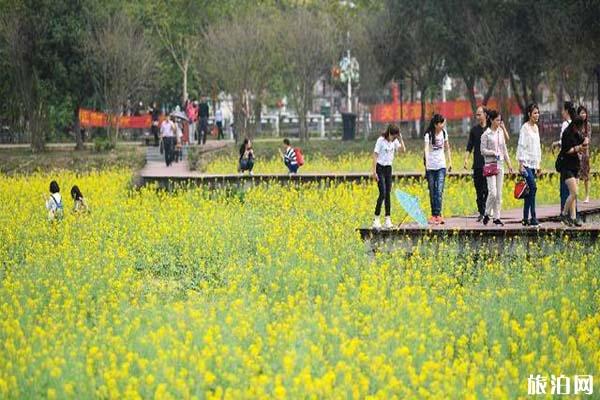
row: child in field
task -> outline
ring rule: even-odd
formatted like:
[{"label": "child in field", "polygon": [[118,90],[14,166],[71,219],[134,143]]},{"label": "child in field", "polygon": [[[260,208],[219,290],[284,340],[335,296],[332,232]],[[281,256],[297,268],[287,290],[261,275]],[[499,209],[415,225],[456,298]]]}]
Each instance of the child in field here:
[{"label": "child in field", "polygon": [[62,200],[58,183],[56,181],[52,181],[49,188],[50,192],[50,197],[46,199],[45,205],[48,212],[48,218],[51,222],[56,219],[62,219],[64,214]]},{"label": "child in field", "polygon": [[80,190],[77,185],[74,185],[71,190],[71,196],[74,201],[74,207],[73,211],[76,212],[86,212],[88,211],[88,207]]},{"label": "child in field", "polygon": [[289,175],[294,175],[297,173],[299,166],[296,153],[293,147],[292,147],[289,139],[286,138],[282,141],[285,149],[285,153],[283,153],[279,149],[280,154],[283,158],[283,160],[288,170]]}]

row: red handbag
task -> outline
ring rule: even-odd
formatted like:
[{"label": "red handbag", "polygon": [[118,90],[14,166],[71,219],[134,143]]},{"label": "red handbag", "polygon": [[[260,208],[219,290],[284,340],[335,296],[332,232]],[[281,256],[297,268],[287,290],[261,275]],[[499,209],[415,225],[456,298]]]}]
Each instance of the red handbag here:
[{"label": "red handbag", "polygon": [[529,195],[529,187],[524,179],[521,179],[516,182],[514,190],[514,197],[517,199],[523,199]]},{"label": "red handbag", "polygon": [[498,175],[499,171],[499,169],[497,163],[488,163],[490,164],[485,164],[483,168],[483,175],[486,177]]}]

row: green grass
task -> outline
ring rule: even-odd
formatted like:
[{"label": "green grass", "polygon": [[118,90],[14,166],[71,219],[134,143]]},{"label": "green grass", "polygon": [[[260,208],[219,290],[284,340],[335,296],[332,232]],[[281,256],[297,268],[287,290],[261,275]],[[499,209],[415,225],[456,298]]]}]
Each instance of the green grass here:
[{"label": "green grass", "polygon": [[78,172],[85,172],[110,168],[121,167],[133,169],[141,168],[145,162],[145,146],[118,145],[116,149],[104,152],[98,152],[87,148],[82,151],[75,151],[74,147],[51,147],[42,153],[34,153],[28,148],[0,148],[0,173],[11,175],[18,174],[28,174],[40,171],[47,171],[66,170]]}]

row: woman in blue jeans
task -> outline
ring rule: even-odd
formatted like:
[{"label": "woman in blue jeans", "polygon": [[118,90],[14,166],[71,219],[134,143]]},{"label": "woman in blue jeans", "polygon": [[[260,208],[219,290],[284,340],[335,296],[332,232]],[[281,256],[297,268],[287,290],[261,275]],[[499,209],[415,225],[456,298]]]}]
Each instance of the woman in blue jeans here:
[{"label": "woman in blue jeans", "polygon": [[536,194],[537,190],[536,181],[536,176],[539,172],[541,160],[541,149],[539,131],[537,124],[539,119],[539,109],[536,103],[532,103],[527,108],[527,120],[523,125],[520,130],[517,152],[517,158],[520,168],[520,173],[524,176],[529,188],[529,194],[524,200],[524,204],[522,224],[524,226],[540,227],[536,215]]},{"label": "woman in blue jeans", "polygon": [[[445,120],[443,116],[439,114],[434,114],[426,131],[424,137],[424,146],[426,173],[430,197],[431,217],[428,223],[435,224],[445,224],[442,215],[442,204],[446,170],[451,171],[451,152],[447,133],[444,128]],[[447,151],[448,160],[448,164],[446,165],[445,151]]]},{"label": "woman in blue jeans", "polygon": [[243,143],[240,147],[239,152],[240,158],[239,156],[239,161],[238,172],[243,173],[247,170],[251,176],[253,174],[252,170],[254,165],[254,152],[252,146],[252,142],[246,138]]}]

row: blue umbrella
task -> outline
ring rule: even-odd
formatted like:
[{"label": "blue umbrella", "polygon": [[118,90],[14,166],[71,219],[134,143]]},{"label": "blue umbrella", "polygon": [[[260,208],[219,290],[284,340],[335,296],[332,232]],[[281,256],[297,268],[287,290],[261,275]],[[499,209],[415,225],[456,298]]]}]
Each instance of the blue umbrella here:
[{"label": "blue umbrella", "polygon": [[420,205],[419,200],[417,197],[403,191],[396,189],[395,193],[398,200],[401,206],[409,216],[417,222],[421,226],[428,226],[427,219]]}]

